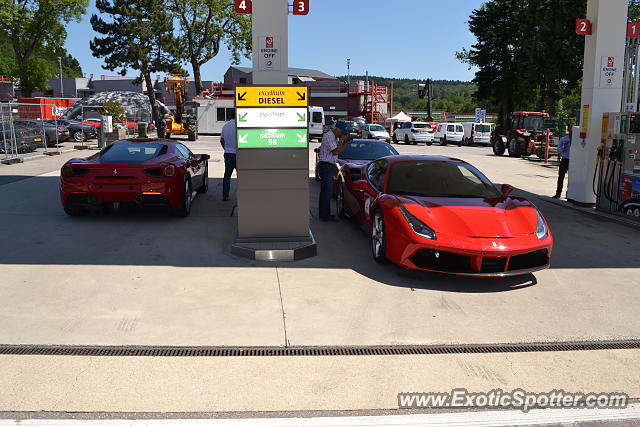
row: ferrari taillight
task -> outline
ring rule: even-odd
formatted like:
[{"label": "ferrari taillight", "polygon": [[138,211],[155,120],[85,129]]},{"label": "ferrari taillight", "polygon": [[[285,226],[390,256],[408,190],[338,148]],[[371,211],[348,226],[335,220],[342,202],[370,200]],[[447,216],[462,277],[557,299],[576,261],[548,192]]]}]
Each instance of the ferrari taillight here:
[{"label": "ferrari taillight", "polygon": [[69,166],[64,166],[61,170],[61,174],[64,176],[71,177],[79,177],[83,176],[89,172],[89,170],[85,168],[80,168]]},{"label": "ferrari taillight", "polygon": [[175,173],[175,168],[173,165],[169,165],[164,168],[163,172],[165,176],[170,177],[174,175]]}]

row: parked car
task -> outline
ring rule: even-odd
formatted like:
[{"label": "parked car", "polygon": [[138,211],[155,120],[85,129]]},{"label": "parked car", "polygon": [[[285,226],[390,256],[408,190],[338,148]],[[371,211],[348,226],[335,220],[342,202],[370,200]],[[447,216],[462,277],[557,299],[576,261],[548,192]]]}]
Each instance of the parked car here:
[{"label": "parked car", "polygon": [[434,139],[433,134],[433,129],[431,124],[423,122],[405,122],[393,132],[393,142],[397,143],[402,140],[406,144],[416,144],[419,142],[423,142],[427,145],[431,145]]},{"label": "parked car", "polygon": [[324,111],[323,107],[317,107],[312,106],[308,107],[309,115],[309,123],[308,128],[309,136],[309,140],[316,139],[321,142],[323,136],[325,123],[325,118]]},{"label": "parked car", "polygon": [[81,142],[86,140],[91,139],[97,138],[97,132],[96,128],[91,125],[83,123],[78,121],[63,119],[50,119],[45,121],[50,124],[67,127],[69,131],[69,135],[68,140],[73,140],[76,142]]},{"label": "parked car", "polygon": [[357,138],[361,137],[362,133],[362,129],[360,129],[353,121],[339,120],[335,123],[334,127],[342,130],[343,134],[349,137],[353,138]]},{"label": "parked car", "polygon": [[491,146],[491,123],[463,123],[464,135],[463,141],[465,145],[477,144],[481,144],[487,146]]},{"label": "parked car", "polygon": [[101,123],[102,123],[100,119],[98,119],[94,118],[84,119],[83,123],[88,124],[98,129],[101,127]]},{"label": "parked car", "polygon": [[390,144],[391,138],[388,132],[382,125],[374,124],[365,124],[361,126],[362,132],[363,130],[362,138],[383,140]]},{"label": "parked car", "polygon": [[0,122],[0,154],[13,153],[14,151],[13,145],[15,139],[15,151],[20,154],[32,152],[37,148],[42,147],[43,135],[39,131],[17,124],[12,124],[5,120]]},{"label": "parked car", "polygon": [[364,165],[347,163],[340,171],[337,210],[340,216],[354,218],[369,235],[373,258],[380,263],[389,261],[408,269],[430,271],[459,275],[485,277],[522,275],[548,268],[552,252],[553,240],[548,224],[536,206],[526,199],[509,195],[514,188],[504,183],[499,191],[479,170],[464,161],[442,156],[389,156]]},{"label": "parked car", "polygon": [[208,154],[195,155],[183,144],[171,141],[155,139],[116,141],[98,153],[86,158],[74,158],[65,163],[61,169],[60,192],[62,206],[68,215],[74,216],[117,206],[144,206],[169,208],[174,216],[189,216],[193,199],[197,193],[205,193],[208,189]]},{"label": "parked car", "polygon": [[14,122],[33,129],[43,129],[47,147],[54,147],[58,143],[64,142],[69,136],[69,131],[67,127],[48,123],[44,120],[30,119],[15,119]]},{"label": "parked car", "polygon": [[439,142],[441,146],[447,145],[447,143],[456,143],[459,147],[463,145],[462,144],[464,133],[463,125],[459,123],[440,123],[437,127],[434,134],[433,139]]}]

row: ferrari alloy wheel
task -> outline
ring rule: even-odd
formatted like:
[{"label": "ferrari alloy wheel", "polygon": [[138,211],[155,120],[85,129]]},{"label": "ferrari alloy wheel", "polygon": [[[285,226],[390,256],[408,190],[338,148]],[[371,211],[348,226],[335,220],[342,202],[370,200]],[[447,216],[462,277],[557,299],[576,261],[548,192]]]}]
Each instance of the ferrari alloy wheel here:
[{"label": "ferrari alloy wheel", "polygon": [[184,185],[182,207],[173,210],[173,215],[180,217],[185,217],[189,216],[191,208],[192,201],[191,186],[189,179],[185,179]]},{"label": "ferrari alloy wheel", "polygon": [[342,181],[338,181],[338,186],[336,196],[336,209],[338,216],[342,218],[346,218],[347,216],[346,211],[345,213],[344,198],[344,185]]},{"label": "ferrari alloy wheel", "polygon": [[73,138],[75,142],[82,142],[85,140],[85,136],[83,131],[81,130],[76,130],[73,134]]},{"label": "ferrari alloy wheel", "polygon": [[372,250],[374,259],[379,263],[383,263],[387,261],[386,254],[386,239],[384,218],[383,214],[381,210],[377,209],[374,215],[372,227]]},{"label": "ferrari alloy wheel", "polygon": [[203,176],[203,181],[202,186],[198,189],[198,193],[202,194],[207,192],[208,190],[208,184],[209,180],[208,175],[208,164],[209,163],[205,164],[205,170]]}]

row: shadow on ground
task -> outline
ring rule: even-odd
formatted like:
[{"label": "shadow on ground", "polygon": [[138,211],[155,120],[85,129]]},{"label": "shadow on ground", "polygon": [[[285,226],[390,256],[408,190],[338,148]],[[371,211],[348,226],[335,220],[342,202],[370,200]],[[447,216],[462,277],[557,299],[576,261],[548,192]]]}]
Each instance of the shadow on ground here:
[{"label": "shadow on ground", "polygon": [[[210,179],[210,192],[195,198],[191,217],[175,219],[164,212],[117,212],[69,218],[60,207],[57,177],[39,177],[5,176],[5,185],[0,185],[2,236],[0,243],[0,264],[129,265],[196,267],[256,267],[349,269],[378,282],[414,290],[428,289],[455,292],[498,292],[528,287],[538,284],[534,274],[513,278],[493,278],[481,279],[408,271],[392,265],[378,265],[371,257],[368,237],[352,220],[335,223],[321,223],[313,218],[311,226],[318,243],[318,256],[293,263],[271,263],[251,261],[232,255],[229,250],[236,231],[236,220],[232,215],[235,201],[223,202],[221,195],[221,179]],[[536,203],[548,220],[556,241],[552,259],[552,268],[566,269],[621,268],[637,268],[637,255],[640,251],[638,231],[549,203],[530,193],[516,190],[516,194],[526,197]],[[319,183],[310,178],[312,216],[316,214]]]}]

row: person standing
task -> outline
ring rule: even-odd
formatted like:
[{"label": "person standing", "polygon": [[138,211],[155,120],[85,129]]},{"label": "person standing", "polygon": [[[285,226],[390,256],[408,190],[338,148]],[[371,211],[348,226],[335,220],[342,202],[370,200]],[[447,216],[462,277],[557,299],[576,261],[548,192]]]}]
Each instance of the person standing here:
[{"label": "person standing", "polygon": [[562,193],[565,176],[568,171],[569,167],[570,158],[571,138],[571,132],[560,138],[557,149],[559,154],[561,155],[561,159],[559,169],[559,174],[557,184],[557,189],[555,194],[552,198],[560,198]]},{"label": "person standing", "polygon": [[319,199],[319,217],[321,221],[339,221],[335,215],[331,215],[331,199],[333,195],[333,181],[336,170],[337,156],[343,151],[348,141],[342,137],[342,130],[337,127],[326,132],[323,137],[319,150],[318,174],[321,181],[321,189]]},{"label": "person standing", "polygon": [[237,146],[237,133],[236,120],[232,119],[225,124],[222,129],[220,142],[224,150],[224,156],[225,168],[223,182],[223,200],[228,202],[229,196],[231,175],[236,168]]}]

